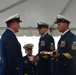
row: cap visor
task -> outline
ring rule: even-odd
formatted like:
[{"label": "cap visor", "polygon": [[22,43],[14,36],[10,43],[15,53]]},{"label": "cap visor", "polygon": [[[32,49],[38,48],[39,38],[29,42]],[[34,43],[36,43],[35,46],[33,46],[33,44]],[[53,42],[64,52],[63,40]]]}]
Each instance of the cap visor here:
[{"label": "cap visor", "polygon": [[38,27],[35,29],[40,29],[45,27]]},{"label": "cap visor", "polygon": [[57,24],[57,22],[54,23]]},{"label": "cap visor", "polygon": [[22,22],[20,19],[19,22]]}]

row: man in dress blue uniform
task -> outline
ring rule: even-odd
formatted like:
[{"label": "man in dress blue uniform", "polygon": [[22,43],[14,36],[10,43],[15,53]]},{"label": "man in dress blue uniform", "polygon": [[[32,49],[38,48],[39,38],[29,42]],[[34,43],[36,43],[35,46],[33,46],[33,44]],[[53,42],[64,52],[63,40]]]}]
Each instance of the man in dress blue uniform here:
[{"label": "man in dress blue uniform", "polygon": [[2,35],[1,40],[1,74],[0,75],[23,75],[22,72],[22,68],[23,70],[22,65],[22,57],[21,46],[16,37],[15,33],[18,32],[18,31],[20,27],[19,23],[23,21],[20,20],[20,16],[21,15],[18,14],[14,15],[10,17],[5,21],[7,25],[7,29],[5,31]]},{"label": "man in dress blue uniform", "polygon": [[39,47],[38,54],[34,57],[34,61],[37,61],[37,67],[38,75],[51,75],[50,72],[51,71],[49,65],[50,67],[50,59],[51,59],[49,55],[47,54],[42,55],[40,52],[45,51],[50,52],[48,51],[53,51],[55,47],[54,40],[52,36],[48,34],[47,30],[48,32],[48,27],[49,25],[48,24],[43,22],[41,22],[37,23],[38,27],[37,25],[38,32],[39,30],[39,33],[41,36],[39,40]]},{"label": "man in dress blue uniform", "polygon": [[55,71],[54,72],[55,74],[53,75],[76,75],[76,36],[71,32],[69,28],[70,20],[67,18],[61,15],[58,15],[57,18],[56,22],[54,23],[58,24],[58,28],[59,32],[63,33],[62,34],[60,39],[58,43],[58,49],[57,50],[59,51],[56,51],[56,55],[52,56],[57,59],[56,60],[54,63],[54,67]]},{"label": "man in dress blue uniform", "polygon": [[25,49],[26,56],[23,57],[23,75],[36,75],[36,62],[32,62],[33,58],[32,51],[34,45],[30,43],[27,44],[22,47]]}]

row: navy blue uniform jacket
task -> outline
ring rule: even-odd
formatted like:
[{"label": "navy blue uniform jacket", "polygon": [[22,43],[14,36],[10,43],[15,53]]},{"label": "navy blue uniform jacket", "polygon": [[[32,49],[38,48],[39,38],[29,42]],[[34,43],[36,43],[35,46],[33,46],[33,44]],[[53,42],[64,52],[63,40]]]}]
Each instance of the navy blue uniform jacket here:
[{"label": "navy blue uniform jacket", "polygon": [[48,55],[41,55],[40,52],[44,50],[45,51],[49,51],[47,52],[54,50],[54,46],[55,48],[54,44],[54,40],[52,36],[47,33],[42,37],[40,37],[39,44],[39,51],[37,55],[38,57],[39,55],[40,59],[38,63],[37,62],[37,67],[38,75],[50,75],[50,70],[51,72],[50,65],[50,58],[52,58]]},{"label": "navy blue uniform jacket", "polygon": [[1,38],[1,59],[2,57],[1,64],[1,74],[0,75],[22,75],[22,59],[21,46],[17,39],[15,35],[11,30],[7,29],[6,30],[3,34]]},{"label": "navy blue uniform jacket", "polygon": [[55,73],[54,71],[55,75],[76,75],[76,37],[73,33],[72,34],[70,30],[67,32],[62,36],[61,37],[58,43],[58,51],[60,55],[56,60],[54,67],[55,67],[54,70],[55,68]]}]

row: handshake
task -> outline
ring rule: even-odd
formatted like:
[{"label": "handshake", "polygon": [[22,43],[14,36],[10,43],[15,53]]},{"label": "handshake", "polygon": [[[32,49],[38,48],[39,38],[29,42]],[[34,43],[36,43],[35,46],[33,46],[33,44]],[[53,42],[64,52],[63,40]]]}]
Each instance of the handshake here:
[{"label": "handshake", "polygon": [[32,56],[34,55],[28,57],[30,62],[38,62],[40,60],[39,56]]},{"label": "handshake", "polygon": [[28,59],[29,57],[29,61],[33,61],[34,60],[34,56],[29,56]]},{"label": "handshake", "polygon": [[44,54],[48,54],[52,57],[58,57],[59,55],[58,51],[56,50],[52,51],[49,52],[47,51],[42,51],[39,53],[43,55]]}]

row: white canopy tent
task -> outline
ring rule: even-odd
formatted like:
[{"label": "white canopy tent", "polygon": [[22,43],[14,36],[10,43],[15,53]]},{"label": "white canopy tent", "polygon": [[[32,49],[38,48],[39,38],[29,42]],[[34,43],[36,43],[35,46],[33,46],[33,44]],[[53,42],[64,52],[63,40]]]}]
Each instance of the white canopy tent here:
[{"label": "white canopy tent", "polygon": [[57,15],[60,14],[69,18],[71,21],[70,29],[76,34],[76,25],[75,27],[76,19],[76,0],[0,0],[0,34],[1,36],[6,27],[6,24],[4,23],[5,19],[9,18],[8,17],[13,15],[19,13],[21,17],[21,19],[23,22],[21,24],[21,28],[18,34],[17,32],[18,37],[19,36],[24,36],[22,35],[31,36],[35,35],[37,36],[39,35],[37,29],[36,30],[37,24],[37,22],[45,22],[49,24],[52,29],[51,35],[56,36],[60,35],[61,34],[57,31],[56,26],[54,23]]}]

